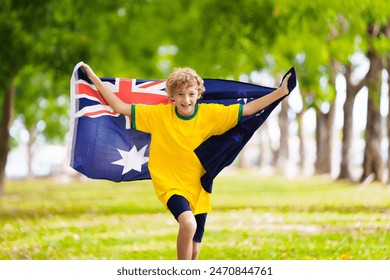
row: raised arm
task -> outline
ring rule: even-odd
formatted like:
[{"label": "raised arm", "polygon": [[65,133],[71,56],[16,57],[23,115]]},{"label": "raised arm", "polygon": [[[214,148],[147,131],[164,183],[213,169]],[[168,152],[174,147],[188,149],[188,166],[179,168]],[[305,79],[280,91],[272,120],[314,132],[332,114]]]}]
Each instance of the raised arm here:
[{"label": "raised arm", "polygon": [[289,92],[287,85],[288,85],[288,80],[292,74],[288,74],[283,81],[282,85],[274,91],[264,96],[244,105],[243,109],[242,116],[249,116],[254,114],[258,112],[272,103],[288,94]]},{"label": "raised arm", "polygon": [[106,87],[100,79],[93,71],[90,66],[84,63],[81,66],[84,70],[89,78],[103,97],[116,113],[122,114],[125,115],[131,115],[131,104],[128,104],[124,102],[115,95],[111,90]]}]

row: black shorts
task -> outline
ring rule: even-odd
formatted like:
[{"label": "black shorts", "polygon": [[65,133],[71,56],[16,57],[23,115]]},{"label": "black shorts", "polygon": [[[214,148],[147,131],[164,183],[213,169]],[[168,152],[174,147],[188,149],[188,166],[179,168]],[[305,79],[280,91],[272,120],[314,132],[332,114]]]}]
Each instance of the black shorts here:
[{"label": "black shorts", "polygon": [[[174,216],[176,220],[177,220],[180,215],[181,214],[186,211],[191,211],[191,209],[189,203],[185,197],[178,195],[174,195],[168,200],[167,204],[168,208]],[[195,215],[197,226],[195,234],[193,238],[194,242],[201,243],[203,237],[205,226],[207,215],[207,213],[201,213],[203,214],[199,214]]]}]

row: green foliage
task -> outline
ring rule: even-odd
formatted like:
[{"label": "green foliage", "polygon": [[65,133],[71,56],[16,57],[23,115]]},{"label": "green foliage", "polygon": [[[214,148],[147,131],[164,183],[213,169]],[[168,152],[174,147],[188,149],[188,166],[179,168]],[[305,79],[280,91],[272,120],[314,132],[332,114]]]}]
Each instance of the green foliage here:
[{"label": "green foliage", "polygon": [[[327,260],[350,259],[390,259],[389,234],[388,227],[389,221],[390,191],[379,185],[363,187],[340,182],[336,183],[320,178],[287,180],[280,177],[265,177],[249,173],[240,173],[233,176],[221,176],[215,181],[213,197],[213,210],[209,215],[200,259],[316,259]],[[150,181],[117,184],[103,181],[76,182],[66,185],[48,179],[22,182],[9,181],[9,191],[0,204],[1,225],[0,240],[0,259],[175,259],[177,223],[156,198]]]},{"label": "green foliage", "polygon": [[[40,135],[44,135],[51,141],[63,142],[64,137],[68,129],[68,125],[69,121],[68,117],[69,99],[65,97],[67,93],[62,90],[61,86],[66,86],[58,82],[55,86],[53,75],[53,71],[49,70],[44,72],[37,71],[32,67],[25,67],[20,73],[16,81],[15,110],[22,120],[27,130],[31,133],[30,137],[36,138]],[[32,104],[30,100],[35,100]]]},{"label": "green foliage", "polygon": [[[7,92],[10,84],[14,82],[16,87],[15,102],[15,116],[23,120],[26,127],[32,134],[39,133],[44,134],[48,140],[58,140],[62,142],[68,125],[67,116],[67,102],[63,102],[64,96],[68,95],[68,83],[63,83],[64,75],[68,76],[74,64],[74,61],[86,56],[88,52],[84,42],[75,31],[78,27],[71,24],[74,16],[72,5],[69,1],[5,1],[5,8],[0,11],[0,21],[5,24],[0,24],[0,34],[7,42],[0,50],[1,69],[2,77],[5,77],[3,91]],[[17,73],[16,82],[6,78],[12,73]],[[39,123],[47,129],[36,129]]]},{"label": "green foliage", "polygon": [[265,65],[264,58],[267,53],[267,49],[272,43],[275,38],[277,25],[269,12],[273,10],[273,5],[272,1],[248,1],[202,1],[192,2],[190,8],[182,14],[183,24],[174,38],[173,43],[178,46],[179,51],[175,59],[178,63],[185,64],[198,69],[202,75],[212,77],[221,77],[232,76],[236,78],[242,73],[249,73],[255,69],[260,69]]},{"label": "green foliage", "polygon": [[[308,1],[299,3],[289,0],[275,0],[259,1],[252,0],[234,1],[203,0],[193,1],[182,0],[178,1],[157,0],[111,1],[97,0],[91,5],[90,1],[59,0],[19,1],[5,0],[0,13],[0,33],[5,43],[0,48],[1,78],[7,89],[12,68],[21,71],[25,65],[29,70],[23,70],[18,85],[24,90],[35,87],[29,83],[33,78],[25,80],[26,71],[36,77],[40,75],[58,84],[53,92],[57,95],[68,95],[68,78],[75,63],[82,60],[91,64],[100,76],[163,78],[175,67],[185,65],[195,68],[204,77],[238,78],[240,74],[266,68],[276,75],[285,71],[294,64],[298,70],[299,84],[303,92],[317,95],[316,102],[330,102],[334,97],[319,84],[322,76],[330,81],[330,72],[321,70],[328,67],[331,58],[346,64],[355,51],[368,49],[367,26],[375,21],[382,26],[387,24],[390,12],[386,1],[361,1],[358,6],[350,1]],[[388,50],[389,37],[380,36],[373,43],[378,52],[384,53]],[[41,94],[27,94],[30,105],[41,98]],[[48,139],[52,138],[50,121],[44,120],[47,124],[45,132]],[[56,128],[64,117],[62,113],[57,116]],[[25,110],[16,109],[17,115],[24,115]],[[49,103],[67,105],[52,99]],[[65,111],[61,106],[58,111]]]}]

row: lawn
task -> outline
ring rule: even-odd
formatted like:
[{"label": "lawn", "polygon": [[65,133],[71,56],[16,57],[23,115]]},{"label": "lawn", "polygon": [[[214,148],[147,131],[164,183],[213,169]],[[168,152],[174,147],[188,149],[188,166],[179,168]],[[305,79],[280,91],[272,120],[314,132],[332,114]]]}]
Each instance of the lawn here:
[{"label": "lawn", "polygon": [[[293,260],[313,259],[328,260],[350,259],[359,260],[390,260],[390,188],[379,184],[373,184],[364,187],[343,182],[334,182],[322,177],[287,179],[276,176],[264,177],[248,171],[221,176],[215,181],[212,200],[213,209],[208,218],[200,259],[227,259],[231,260],[250,259]],[[156,198],[150,181],[119,183],[93,180],[77,181],[65,185],[48,178],[30,181],[7,181],[6,196],[0,198],[0,259],[140,259],[144,260],[175,259],[177,224]]]}]

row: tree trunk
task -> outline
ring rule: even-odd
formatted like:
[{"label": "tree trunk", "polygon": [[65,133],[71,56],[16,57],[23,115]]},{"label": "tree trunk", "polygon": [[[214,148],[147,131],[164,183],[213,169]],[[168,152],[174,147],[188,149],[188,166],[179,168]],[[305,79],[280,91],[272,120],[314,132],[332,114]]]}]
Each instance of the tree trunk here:
[{"label": "tree trunk", "polygon": [[32,167],[34,151],[33,153],[34,137],[35,126],[33,124],[33,127],[29,129],[29,140],[27,144],[27,149],[28,171],[27,178],[30,179],[34,178],[34,175]]},{"label": "tree trunk", "polygon": [[9,78],[9,88],[5,90],[5,95],[3,99],[1,120],[0,123],[0,196],[4,194],[5,190],[5,170],[9,148],[9,138],[10,140],[9,130],[11,123],[13,111],[13,103],[15,91],[14,83],[14,79],[17,71],[15,70],[11,71],[11,74]]},{"label": "tree trunk", "polygon": [[316,152],[315,173],[318,174],[323,174],[329,172],[330,170],[329,166],[326,166],[330,163],[326,160],[326,154],[327,152],[325,147],[327,139],[326,122],[326,115],[321,112],[320,109],[317,109],[316,114],[316,146],[317,148]]},{"label": "tree trunk", "polygon": [[387,124],[387,131],[388,147],[387,152],[388,150],[387,161],[387,185],[390,185],[390,57],[389,57],[387,62],[387,66],[388,80],[387,79],[388,85],[388,107]]},{"label": "tree trunk", "polygon": [[278,157],[276,162],[276,166],[278,170],[285,174],[286,170],[288,166],[289,154],[289,126],[288,111],[289,107],[287,99],[286,99],[282,101],[282,102],[278,120],[280,129],[280,143],[279,150],[277,155]]},{"label": "tree trunk", "polygon": [[342,147],[342,151],[340,167],[340,172],[338,178],[341,179],[347,179],[352,180],[352,175],[350,167],[351,159],[352,159],[351,154],[351,149],[353,141],[353,108],[356,96],[356,92],[353,92],[349,86],[347,81],[346,98],[343,108],[344,110],[344,121],[343,130]]},{"label": "tree trunk", "polygon": [[247,152],[246,151],[248,147],[246,146],[244,146],[242,150],[240,152],[238,156],[237,165],[237,167],[241,169],[245,169],[250,167],[250,163],[247,156]]},{"label": "tree trunk", "polygon": [[372,48],[368,52],[368,57],[370,61],[370,68],[367,75],[368,81],[368,87],[369,93],[368,100],[367,119],[365,140],[366,144],[364,152],[363,170],[363,174],[360,181],[363,181],[372,174],[374,180],[382,180],[383,172],[383,160],[381,154],[381,116],[380,112],[381,78],[382,65],[380,58]]},{"label": "tree trunk", "polygon": [[331,104],[330,109],[328,113],[327,123],[328,135],[328,140],[326,144],[327,144],[328,153],[329,167],[329,173],[331,173],[332,169],[333,157],[333,153],[335,141],[335,127],[336,107],[336,97],[335,99]]},{"label": "tree trunk", "polygon": [[344,123],[342,131],[342,150],[340,167],[340,171],[338,179],[347,179],[351,181],[354,180],[352,172],[351,173],[352,149],[351,149],[353,142],[353,110],[354,104],[357,94],[362,88],[364,85],[364,79],[357,85],[353,85],[352,80],[352,64],[348,63],[346,66],[346,71],[345,75],[346,83],[346,98],[345,102],[343,106],[344,119]]},{"label": "tree trunk", "polygon": [[335,94],[333,102],[331,104],[330,110],[328,115],[329,115],[328,125],[329,139],[329,149],[330,155],[329,153],[330,167],[330,172],[332,175],[333,159],[333,152],[335,149],[336,140],[335,136],[336,130],[335,126],[336,112],[336,105],[337,95],[338,93],[336,89],[336,82],[337,76],[340,72],[340,64],[336,59],[332,58],[331,57],[330,63],[330,67],[331,71],[330,75],[331,83],[335,91]]},{"label": "tree trunk", "polygon": [[[386,68],[388,76],[388,81],[387,79],[388,85],[388,107],[387,124],[387,131],[388,147],[387,152],[388,150],[387,167],[387,185],[390,185],[390,56],[388,57],[387,58],[387,66]],[[389,22],[384,32],[388,39],[389,37],[390,39],[390,19]]]},{"label": "tree trunk", "polygon": [[258,132],[259,134],[259,151],[258,166],[261,168],[265,167],[270,164],[273,165],[273,162],[269,162],[269,155],[272,155],[273,151],[272,146],[271,139],[269,135],[269,131],[268,122],[264,122]]},{"label": "tree trunk", "polygon": [[299,161],[298,165],[301,172],[304,172],[306,168],[306,158],[307,154],[306,147],[306,139],[303,124],[302,120],[304,113],[304,109],[302,109],[301,112],[297,113],[296,119],[298,123],[298,128],[299,148]]},{"label": "tree trunk", "polygon": [[388,85],[388,107],[387,124],[387,130],[388,148],[387,169],[388,173],[387,182],[388,185],[390,185],[390,56],[387,60],[387,67],[388,81],[387,79]]},{"label": "tree trunk", "polygon": [[317,110],[316,137],[317,152],[317,156],[315,164],[315,174],[331,174],[332,150],[332,145],[334,134],[335,105],[334,100],[331,104],[328,114],[322,113],[320,109]]}]

